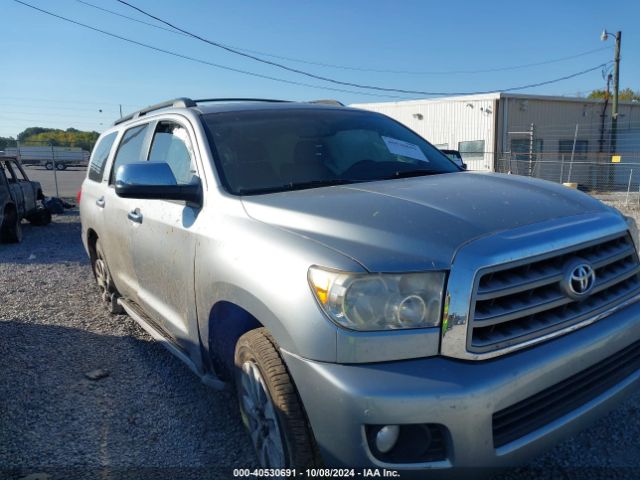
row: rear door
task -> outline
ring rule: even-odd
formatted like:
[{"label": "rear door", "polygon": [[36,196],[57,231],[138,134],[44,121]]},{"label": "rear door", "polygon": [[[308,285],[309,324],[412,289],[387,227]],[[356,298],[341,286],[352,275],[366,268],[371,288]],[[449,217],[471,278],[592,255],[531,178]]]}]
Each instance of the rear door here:
[{"label": "rear door", "polygon": [[4,160],[5,171],[8,173],[7,178],[9,184],[9,188],[11,196],[16,205],[17,212],[20,218],[24,217],[25,213],[25,199],[24,194],[20,185],[18,176],[15,171],[15,165],[13,165],[11,160]]},{"label": "rear door", "polygon": [[[183,201],[154,200],[134,200],[132,207],[138,210],[143,220],[133,229],[133,259],[139,290],[138,301],[147,313],[154,318],[175,341],[188,351],[192,345],[187,339],[196,337],[189,330],[188,318],[195,318],[194,262],[195,258],[196,236],[194,229],[201,208]],[[193,140],[195,136],[188,122],[176,116],[175,119],[159,121],[155,126],[148,157],[148,161],[168,163],[178,184],[190,184],[199,174]]]},{"label": "rear door", "polygon": [[99,237],[103,237],[107,226],[104,219],[104,210],[106,205],[105,196],[108,186],[109,175],[106,169],[114,145],[117,138],[118,132],[112,132],[101,137],[98,141],[93,149],[91,156],[86,178],[83,183],[82,188],[80,205],[83,228],[83,238],[86,238],[86,231],[90,228],[97,232]]},{"label": "rear door", "polygon": [[17,162],[13,160],[12,164],[13,170],[16,176],[18,184],[22,192],[25,210],[25,215],[33,212],[36,208],[36,197],[37,193],[33,184],[29,180],[21,165]]},{"label": "rear door", "polygon": [[131,213],[136,207],[136,201],[132,199],[122,198],[116,195],[114,183],[116,172],[119,166],[130,163],[144,161],[148,150],[150,128],[148,122],[128,128],[122,135],[108,177],[108,184],[104,191],[103,205],[104,227],[102,234],[98,233],[111,275],[117,288],[122,295],[138,301],[138,284],[134,270],[132,236],[138,224],[131,220]]}]

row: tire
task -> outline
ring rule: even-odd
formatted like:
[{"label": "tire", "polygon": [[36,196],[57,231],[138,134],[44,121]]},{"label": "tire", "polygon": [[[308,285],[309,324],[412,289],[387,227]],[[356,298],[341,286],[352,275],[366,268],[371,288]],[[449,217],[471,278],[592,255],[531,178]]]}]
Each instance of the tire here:
[{"label": "tire", "polygon": [[264,327],[249,331],[241,336],[236,345],[235,356],[235,378],[242,419],[249,433],[261,467],[266,468],[293,468],[302,469],[315,466],[319,464],[313,436],[309,427],[303,407],[295,386],[279,353],[276,342]]},{"label": "tire", "polygon": [[22,240],[22,231],[21,220],[14,209],[10,209],[5,212],[3,223],[0,227],[0,241],[3,243],[20,243]]},{"label": "tire", "polygon": [[105,304],[109,312],[113,314],[120,314],[124,313],[124,308],[116,302],[120,296],[114,284],[102,249],[99,240],[96,240],[95,249],[95,255],[92,256],[92,267],[100,293],[101,299]]},{"label": "tire", "polygon": [[45,208],[41,208],[27,218],[30,223],[35,226],[45,226],[51,223],[52,218],[49,210]]},{"label": "tire", "polygon": [[60,171],[66,170],[67,166],[64,164],[60,163],[56,163],[56,168],[59,172]]},{"label": "tire", "polygon": [[45,164],[45,168],[48,170],[53,170],[53,163],[51,162],[46,162]]}]

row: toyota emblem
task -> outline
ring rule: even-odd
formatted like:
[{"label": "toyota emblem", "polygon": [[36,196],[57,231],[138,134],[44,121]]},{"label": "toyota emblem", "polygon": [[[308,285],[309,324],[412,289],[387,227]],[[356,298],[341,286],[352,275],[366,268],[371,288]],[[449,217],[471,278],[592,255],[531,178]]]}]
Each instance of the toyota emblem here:
[{"label": "toyota emblem", "polygon": [[565,274],[563,280],[564,291],[571,297],[575,299],[585,298],[591,291],[595,285],[596,277],[593,267],[587,262],[580,259],[576,259],[568,264],[565,270]]}]

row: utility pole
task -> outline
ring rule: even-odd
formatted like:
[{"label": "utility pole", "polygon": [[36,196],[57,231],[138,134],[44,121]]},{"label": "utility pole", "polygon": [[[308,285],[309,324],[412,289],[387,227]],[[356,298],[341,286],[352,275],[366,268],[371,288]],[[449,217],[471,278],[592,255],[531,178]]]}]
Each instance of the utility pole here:
[{"label": "utility pole", "polygon": [[621,31],[617,31],[615,37],[615,42],[614,65],[613,88],[612,117],[612,139],[611,143],[612,149],[612,153],[616,153],[617,143],[617,126],[618,112],[619,90],[619,72],[620,58],[621,36]]},{"label": "utility pole", "polygon": [[[612,113],[611,138],[610,146],[611,148],[611,153],[616,153],[617,144],[617,126],[618,108],[619,86],[619,71],[620,61],[621,39],[621,31],[617,31],[615,34],[614,67],[613,78],[613,90]],[[606,41],[611,34],[604,29],[601,35],[601,41]]]},{"label": "utility pole", "polygon": [[122,114],[122,106],[123,105],[119,104],[119,109],[120,117],[121,119],[123,115]]}]

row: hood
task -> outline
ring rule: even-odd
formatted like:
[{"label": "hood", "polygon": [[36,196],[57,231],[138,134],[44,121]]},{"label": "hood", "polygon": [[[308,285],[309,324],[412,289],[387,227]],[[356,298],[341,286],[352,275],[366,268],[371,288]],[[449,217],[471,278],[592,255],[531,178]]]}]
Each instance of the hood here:
[{"label": "hood", "polygon": [[501,231],[557,218],[609,210],[602,203],[583,193],[549,182],[510,175],[473,173],[453,173],[432,176],[372,182],[245,197],[243,203],[249,216],[255,219],[317,241],[354,259],[370,271],[389,272],[448,269],[458,248],[473,239]]}]

